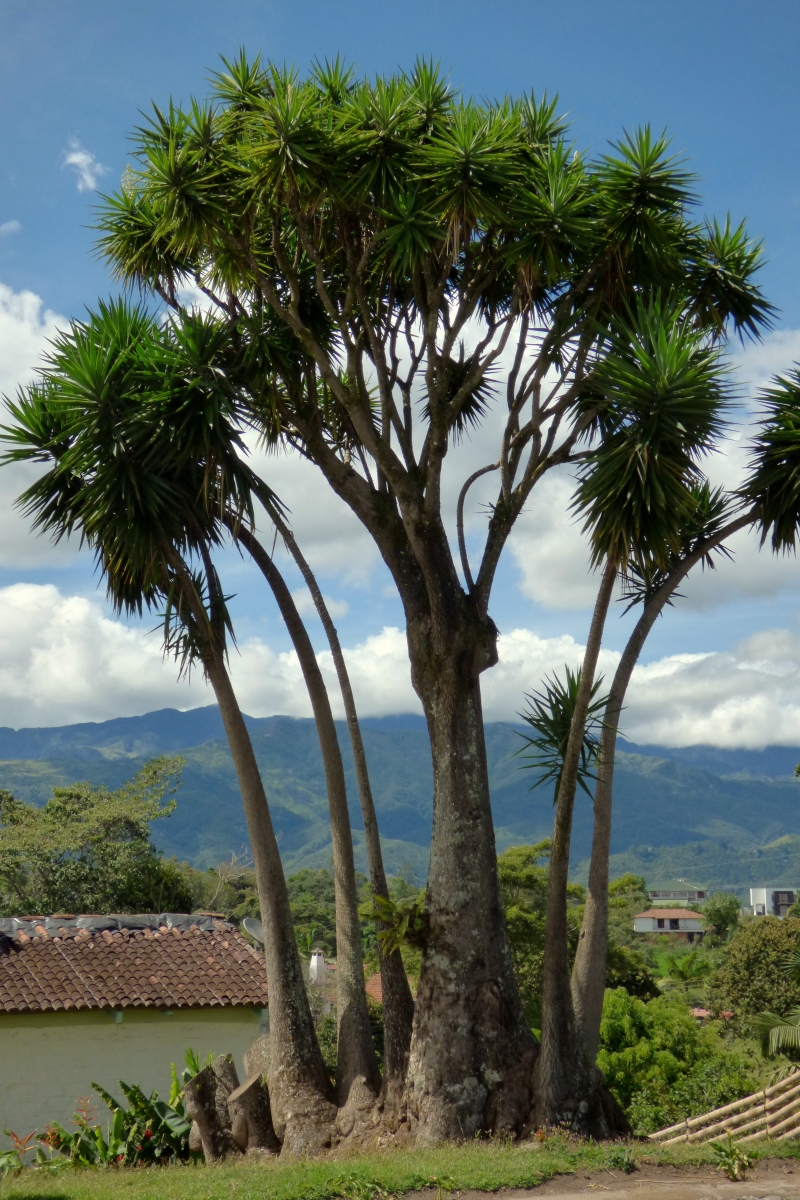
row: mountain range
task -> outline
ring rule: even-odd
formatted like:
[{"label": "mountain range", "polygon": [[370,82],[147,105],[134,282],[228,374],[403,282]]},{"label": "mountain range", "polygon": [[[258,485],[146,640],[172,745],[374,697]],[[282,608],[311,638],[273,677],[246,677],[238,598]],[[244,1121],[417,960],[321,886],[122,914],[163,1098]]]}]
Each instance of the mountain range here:
[{"label": "mountain range", "polygon": [[[742,892],[752,884],[800,884],[800,784],[792,777],[800,748],[775,746],[756,751],[697,746],[678,749],[620,743],[616,773],[612,874],[632,869],[652,882],[682,875],[708,887],[725,887]],[[212,866],[246,846],[247,835],[234,771],[216,706],[183,712],[167,709],[137,717],[43,729],[0,729],[0,785],[29,802],[44,803],[53,788],[82,779],[117,788],[154,754],[182,754],[186,760],[175,813],[153,825],[153,839],[164,852],[202,867]],[[322,762],[313,721],[283,717],[247,718],[287,871],[329,865],[330,839]],[[363,720],[363,733],[388,870],[426,876],[430,835],[432,778],[426,727],[421,716],[405,715]],[[552,822],[552,785],[530,788],[536,776],[525,768],[520,729],[507,723],[486,725],[487,751],[498,849],[548,837]],[[575,880],[585,879],[591,845],[592,819],[590,798],[578,794],[571,856]],[[362,824],[346,725],[338,726],[346,769],[358,866],[366,868]]]}]

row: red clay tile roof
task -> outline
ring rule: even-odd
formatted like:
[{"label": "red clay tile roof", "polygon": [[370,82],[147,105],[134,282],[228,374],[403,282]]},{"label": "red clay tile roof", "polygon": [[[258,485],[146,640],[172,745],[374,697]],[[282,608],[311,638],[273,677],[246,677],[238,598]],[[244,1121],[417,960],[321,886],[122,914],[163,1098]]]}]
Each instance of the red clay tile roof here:
[{"label": "red clay tile roof", "polygon": [[704,920],[702,914],[684,909],[669,909],[653,908],[640,913],[636,915],[635,919],[642,917],[677,919],[686,918]]},{"label": "red clay tile roof", "polygon": [[267,986],[264,959],[235,929],[224,921],[165,914],[169,922],[158,925],[159,918],[131,917],[128,929],[124,915],[111,920],[112,928],[95,928],[110,922],[102,918],[72,920],[65,924],[49,919],[36,924],[26,921],[13,922],[16,927],[0,934],[0,1012],[12,1013],[155,1007],[165,1009],[194,1007],[267,1006]]},{"label": "red clay tile roof", "polygon": [[369,998],[378,1003],[383,1003],[382,979],[380,972],[376,972],[367,979],[365,986],[366,993]]}]

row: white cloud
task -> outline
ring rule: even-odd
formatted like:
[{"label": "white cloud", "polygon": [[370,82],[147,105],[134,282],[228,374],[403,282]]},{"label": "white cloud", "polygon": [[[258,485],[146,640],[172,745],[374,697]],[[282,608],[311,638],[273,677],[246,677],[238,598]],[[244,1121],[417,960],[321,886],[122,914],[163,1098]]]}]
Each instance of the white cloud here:
[{"label": "white cloud", "polygon": [[[199,672],[179,683],[174,662],[162,660],[159,634],[109,618],[99,600],[64,595],[51,585],[20,584],[0,590],[0,726],[56,725],[135,714],[167,706],[189,708],[214,702]],[[768,744],[800,745],[800,634],[783,629],[761,630],[724,653],[673,655],[636,668],[623,715],[622,730],[631,741],[676,746],[703,743],[733,747],[759,747]],[[584,648],[570,636],[544,637],[521,627],[499,639],[500,664],[482,676],[485,719],[513,721],[524,706],[524,694],[538,689],[545,676],[580,663]],[[345,651],[359,711],[364,717],[421,710],[412,688],[404,632],[392,627]],[[243,710],[253,715],[311,716],[311,709],[294,652],[277,653],[259,638],[244,642],[231,659],[231,674]],[[344,715],[329,651],[318,656],[337,718]],[[599,669],[609,681],[618,660],[616,652],[602,651]]]},{"label": "white cloud", "polygon": [[[356,588],[363,588],[368,584],[379,559],[377,547],[359,520],[328,484],[319,469],[293,451],[266,454],[261,448],[254,447],[250,463],[270,485],[288,508],[288,521],[305,556],[316,573],[321,576],[334,576],[343,583]],[[265,516],[262,521],[265,541],[272,542],[273,528]],[[278,538],[278,554],[287,554]]]},{"label": "white cloud", "polygon": [[587,537],[581,531],[581,525],[570,508],[575,485],[571,472],[563,469],[554,469],[539,482],[517,522],[509,542],[509,547],[522,576],[520,587],[523,595],[547,607],[555,609],[585,609],[593,605],[599,584],[598,578],[589,566],[590,552]]},{"label": "white cloud", "polygon": [[33,378],[49,339],[53,337],[59,325],[65,324],[64,320],[49,309],[43,309],[43,301],[31,291],[14,292],[11,288],[0,283],[0,393],[10,394],[20,385],[30,382]]},{"label": "white cloud", "polygon": [[[0,394],[13,398],[17,388],[32,381],[49,341],[66,321],[50,310],[44,308],[41,298],[29,291],[16,292],[0,283]],[[14,464],[0,469],[0,566],[14,568],[50,564],[57,565],[75,557],[77,546],[64,543],[55,548],[48,539],[31,536],[29,519],[22,517],[14,506],[15,499],[37,476],[39,469],[26,464]],[[0,405],[0,419],[5,422],[5,409]]]},{"label": "white cloud", "polygon": [[79,192],[93,191],[97,188],[100,178],[110,170],[101,164],[90,151],[83,147],[77,138],[71,137],[68,143],[68,148],[64,156],[63,165],[72,169],[76,172],[77,180],[77,188]]},{"label": "white cloud", "polygon": [[206,702],[204,688],[176,683],[174,663],[163,663],[158,637],[109,618],[98,602],[78,596],[64,596],[52,585],[17,584],[0,590],[0,724],[17,727],[57,725],[133,714],[167,706],[186,707]]},{"label": "white cloud", "polygon": [[770,332],[759,342],[749,341],[734,347],[732,354],[732,362],[743,387],[748,389],[750,396],[754,395],[755,390],[766,385],[774,375],[784,373],[800,361],[800,329],[785,329]]},{"label": "white cloud", "polygon": [[800,636],[783,629],[760,631],[722,654],[674,656],[636,669],[630,692],[628,709],[623,716],[624,732],[631,740],[676,746],[706,743],[720,746],[757,748],[769,744],[800,745]]},{"label": "white cloud", "polygon": [[10,220],[0,224],[0,237],[11,236],[21,231],[22,227],[21,223],[17,220]]},{"label": "white cloud", "polygon": [[[317,611],[311,594],[305,586],[296,590],[292,594],[298,612],[315,616]],[[326,595],[323,595],[324,602],[330,614],[333,619],[342,619],[349,613],[349,606],[347,602],[342,600],[337,600]]]}]

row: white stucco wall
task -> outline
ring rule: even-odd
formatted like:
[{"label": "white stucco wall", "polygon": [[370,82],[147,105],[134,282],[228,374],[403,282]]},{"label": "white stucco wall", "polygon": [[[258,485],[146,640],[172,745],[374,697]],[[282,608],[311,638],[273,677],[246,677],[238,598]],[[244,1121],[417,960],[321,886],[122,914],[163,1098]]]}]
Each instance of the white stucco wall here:
[{"label": "white stucco wall", "polygon": [[173,1010],[172,1014],[150,1009],[126,1009],[119,1013],[96,1011],[58,1014],[0,1014],[0,1148],[6,1148],[10,1140],[1,1133],[4,1127],[24,1136],[34,1129],[42,1131],[52,1119],[72,1129],[71,1117],[79,1097],[91,1096],[96,1101],[98,1121],[104,1122],[110,1113],[90,1085],[93,1080],[123,1100],[117,1081],[141,1085],[146,1092],[156,1089],[161,1097],[168,1099],[172,1061],[181,1069],[185,1050],[190,1047],[204,1057],[208,1052],[233,1054],[240,1077],[243,1081],[243,1055],[260,1032],[265,1030],[266,1014],[255,1008]]}]

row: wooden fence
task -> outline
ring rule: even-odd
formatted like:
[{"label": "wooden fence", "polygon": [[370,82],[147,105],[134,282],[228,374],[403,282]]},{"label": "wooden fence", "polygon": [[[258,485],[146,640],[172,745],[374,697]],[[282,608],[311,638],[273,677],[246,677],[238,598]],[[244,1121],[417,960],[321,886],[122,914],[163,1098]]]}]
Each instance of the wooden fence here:
[{"label": "wooden fence", "polygon": [[772,1086],[740,1100],[656,1132],[650,1135],[650,1139],[665,1145],[675,1145],[679,1143],[696,1143],[730,1135],[737,1143],[746,1144],[769,1138],[783,1141],[800,1135],[800,1069]]}]

